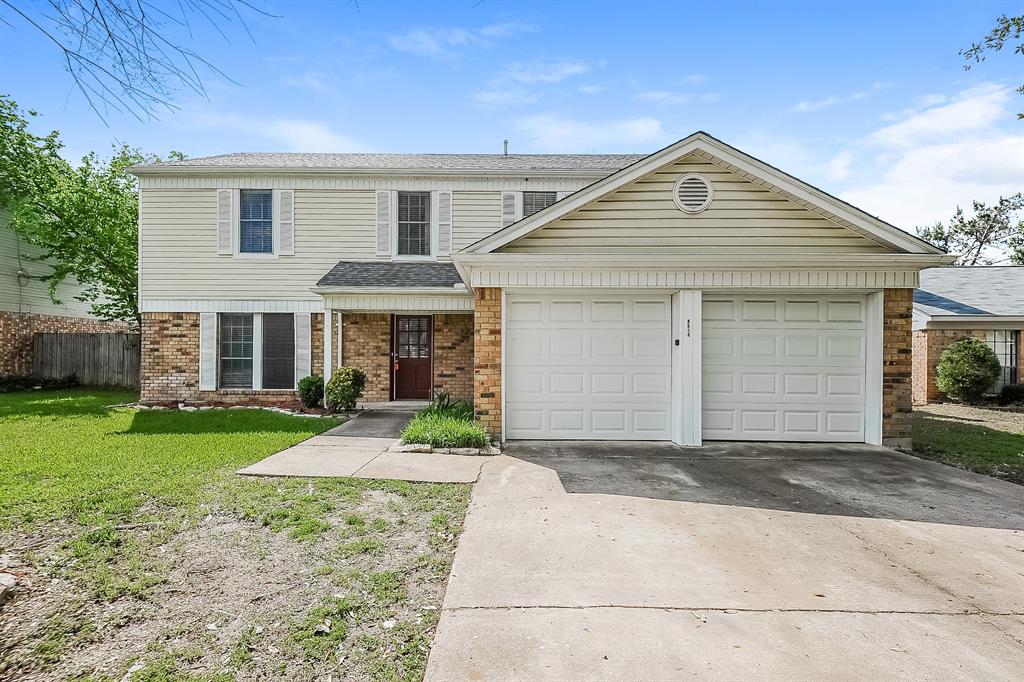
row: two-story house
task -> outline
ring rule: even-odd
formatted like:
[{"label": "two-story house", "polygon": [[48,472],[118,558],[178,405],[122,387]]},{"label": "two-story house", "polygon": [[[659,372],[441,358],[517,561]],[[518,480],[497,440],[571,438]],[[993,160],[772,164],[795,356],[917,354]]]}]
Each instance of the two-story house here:
[{"label": "two-story house", "polygon": [[688,445],[718,439],[891,443],[909,439],[912,293],[921,269],[950,261],[939,249],[701,132],[650,155],[234,154],[135,167],[140,183],[140,304],[143,315],[142,401],[291,404],[299,377],[351,364],[368,373],[365,401],[423,399],[440,389],[473,400],[478,420],[504,438],[670,440]]}]

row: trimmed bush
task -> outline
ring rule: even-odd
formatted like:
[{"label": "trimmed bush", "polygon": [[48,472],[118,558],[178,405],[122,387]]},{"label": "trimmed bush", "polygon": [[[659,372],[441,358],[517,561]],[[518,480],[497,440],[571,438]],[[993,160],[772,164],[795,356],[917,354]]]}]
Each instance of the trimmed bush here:
[{"label": "trimmed bush", "polygon": [[0,393],[33,390],[37,389],[48,390],[54,390],[77,387],[79,383],[77,376],[72,374],[60,379],[49,379],[30,376],[0,376]]},{"label": "trimmed bush", "polygon": [[303,406],[307,408],[315,408],[319,406],[324,394],[324,386],[323,377],[316,375],[308,375],[299,380],[298,385],[298,392],[300,400]]},{"label": "trimmed bush", "polygon": [[1016,384],[1004,386],[1000,393],[998,400],[1000,405],[1024,404],[1024,384]]},{"label": "trimmed bush", "polygon": [[428,444],[436,448],[485,448],[489,443],[489,438],[485,429],[474,421],[443,415],[421,413],[414,417],[402,432],[402,443]]},{"label": "trimmed bush", "polygon": [[362,395],[365,386],[366,376],[362,370],[352,367],[340,367],[335,370],[324,391],[325,406],[331,411],[344,410],[351,410],[355,408],[357,401]]},{"label": "trimmed bush", "polygon": [[978,401],[1000,375],[1001,370],[998,358],[992,349],[983,341],[977,338],[964,338],[954,343],[941,354],[936,371],[936,387],[952,400],[969,403]]},{"label": "trimmed bush", "polygon": [[446,416],[469,421],[473,421],[474,417],[473,407],[472,403],[465,401],[453,401],[447,391],[438,391],[429,406],[418,414],[427,415]]}]

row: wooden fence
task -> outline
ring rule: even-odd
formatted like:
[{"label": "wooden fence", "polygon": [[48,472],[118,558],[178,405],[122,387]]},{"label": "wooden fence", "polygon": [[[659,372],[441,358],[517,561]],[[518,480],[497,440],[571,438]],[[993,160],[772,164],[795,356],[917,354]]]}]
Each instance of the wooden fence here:
[{"label": "wooden fence", "polygon": [[102,385],[135,387],[139,385],[140,355],[140,335],[136,333],[35,333],[33,341],[33,375],[41,378],[60,379],[74,374],[82,385]]}]

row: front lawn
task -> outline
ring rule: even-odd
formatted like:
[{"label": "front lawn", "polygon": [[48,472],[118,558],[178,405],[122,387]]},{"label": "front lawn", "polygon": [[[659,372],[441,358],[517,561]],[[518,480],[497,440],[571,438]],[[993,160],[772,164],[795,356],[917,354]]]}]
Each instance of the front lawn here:
[{"label": "front lawn", "polygon": [[950,404],[915,407],[913,429],[913,451],[915,455],[953,465],[1020,484],[1024,484],[1024,413]]},{"label": "front lawn", "polygon": [[108,407],[136,399],[124,391],[83,390],[0,394],[0,568],[18,575],[19,591],[0,611],[0,679],[174,680],[179,679],[320,679],[325,678],[420,679],[457,537],[468,502],[468,486],[345,479],[258,479],[238,477],[234,471],[336,424],[330,420],[288,416],[260,410],[152,411]]}]

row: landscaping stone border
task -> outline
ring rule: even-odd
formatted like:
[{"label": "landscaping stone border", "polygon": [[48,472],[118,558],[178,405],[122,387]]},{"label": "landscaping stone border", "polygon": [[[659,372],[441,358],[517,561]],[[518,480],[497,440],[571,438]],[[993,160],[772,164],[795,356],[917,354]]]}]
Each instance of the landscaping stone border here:
[{"label": "landscaping stone border", "polygon": [[492,456],[501,454],[501,448],[495,445],[491,445],[485,448],[434,448],[428,444],[403,444],[399,442],[389,448],[389,451],[393,452],[427,454],[444,454],[478,456]]}]

